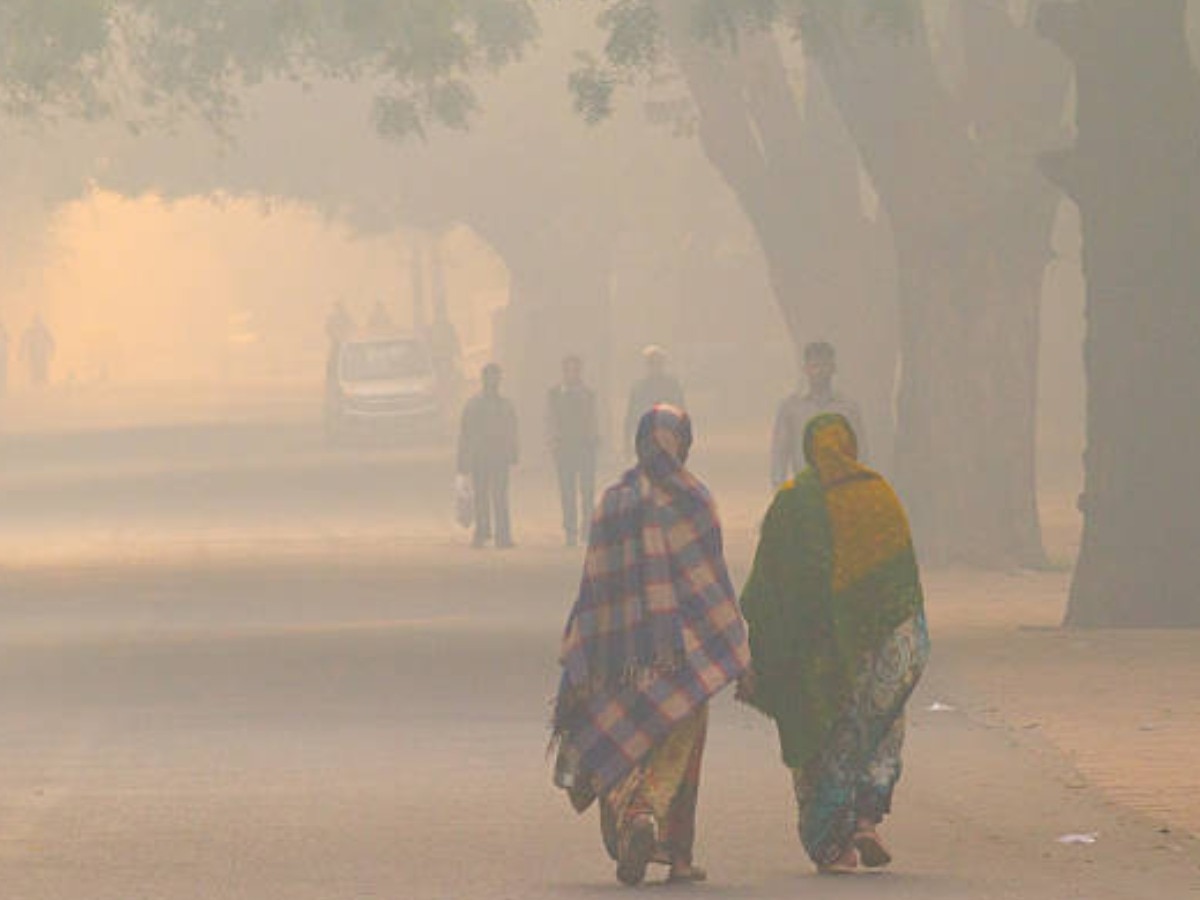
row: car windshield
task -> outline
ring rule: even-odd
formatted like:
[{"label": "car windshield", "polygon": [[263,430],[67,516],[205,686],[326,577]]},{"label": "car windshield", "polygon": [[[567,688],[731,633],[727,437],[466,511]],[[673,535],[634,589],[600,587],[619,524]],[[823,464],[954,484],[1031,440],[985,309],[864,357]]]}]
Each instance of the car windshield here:
[{"label": "car windshield", "polygon": [[352,343],[345,346],[342,353],[342,377],[349,381],[375,381],[403,379],[421,377],[430,374],[430,364],[427,352],[421,342],[409,340],[395,340],[364,343]]}]

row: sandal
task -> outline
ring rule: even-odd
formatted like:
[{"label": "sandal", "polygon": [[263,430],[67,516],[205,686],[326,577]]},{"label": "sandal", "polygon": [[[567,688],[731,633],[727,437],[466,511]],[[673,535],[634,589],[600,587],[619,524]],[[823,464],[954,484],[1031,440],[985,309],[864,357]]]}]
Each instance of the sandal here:
[{"label": "sandal", "polygon": [[701,867],[688,864],[684,867],[680,867],[672,866],[667,879],[668,883],[685,884],[699,883],[707,881],[707,871]]},{"label": "sandal", "polygon": [[[820,875],[842,876],[860,873],[858,853],[852,844],[848,849],[839,859],[827,864],[818,864],[817,870]],[[848,855],[850,861],[846,861]]]},{"label": "sandal", "polygon": [[819,874],[835,876],[854,875],[859,872],[859,866],[839,863],[824,865],[818,865],[817,870]]},{"label": "sandal", "polygon": [[882,842],[878,834],[873,831],[863,831],[856,834],[853,839],[853,845],[858,852],[863,865],[869,868],[883,868],[892,862],[892,856]]},{"label": "sandal", "polygon": [[644,880],[647,868],[657,848],[657,834],[653,818],[647,814],[640,814],[628,826],[621,848],[616,874],[619,881],[628,886],[636,886]]}]

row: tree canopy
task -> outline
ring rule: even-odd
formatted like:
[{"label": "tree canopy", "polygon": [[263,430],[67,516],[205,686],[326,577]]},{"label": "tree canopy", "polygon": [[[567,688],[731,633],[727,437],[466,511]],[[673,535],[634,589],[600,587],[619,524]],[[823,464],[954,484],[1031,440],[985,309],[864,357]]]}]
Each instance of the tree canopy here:
[{"label": "tree canopy", "polygon": [[919,0],[603,0],[596,22],[607,35],[603,60],[584,56],[583,65],[572,74],[570,84],[578,111],[590,122],[598,122],[610,115],[618,87],[648,74],[669,58],[664,20],[665,4],[671,3],[671,14],[681,16],[697,41],[736,49],[746,31],[761,30],[778,25],[791,26],[811,51],[818,52],[833,45],[835,35],[854,28],[878,29],[901,37],[920,21]]},{"label": "tree canopy", "polygon": [[50,117],[121,118],[135,129],[172,119],[182,113],[198,114],[220,128],[236,110],[239,89],[270,77],[355,79],[379,85],[374,114],[378,128],[390,137],[424,133],[431,124],[464,127],[477,106],[469,77],[513,61],[537,35],[537,20],[528,0],[205,0],[0,0],[0,108],[10,115],[41,119]]}]

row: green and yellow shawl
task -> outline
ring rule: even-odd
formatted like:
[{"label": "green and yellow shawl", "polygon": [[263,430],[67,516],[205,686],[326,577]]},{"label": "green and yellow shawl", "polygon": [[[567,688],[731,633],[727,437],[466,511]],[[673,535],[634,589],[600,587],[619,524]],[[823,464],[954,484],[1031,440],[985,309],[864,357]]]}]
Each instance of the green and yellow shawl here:
[{"label": "green and yellow shawl", "polygon": [[755,684],[747,701],[777,721],[784,763],[798,769],[810,764],[821,752],[835,720],[852,698],[855,678],[864,660],[891,632],[921,610],[923,598],[906,514],[892,488],[881,476],[858,462],[856,439],[845,417],[828,413],[811,420],[806,429],[804,450],[808,468],[778,492],[763,523],[753,570],[742,596],[742,611],[749,625]]}]

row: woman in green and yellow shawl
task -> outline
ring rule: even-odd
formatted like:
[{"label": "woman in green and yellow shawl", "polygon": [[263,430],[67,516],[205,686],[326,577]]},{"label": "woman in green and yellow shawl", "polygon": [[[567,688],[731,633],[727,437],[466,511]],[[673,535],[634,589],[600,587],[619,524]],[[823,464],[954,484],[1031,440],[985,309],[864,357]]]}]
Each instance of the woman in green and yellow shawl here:
[{"label": "woman in green and yellow shawl", "polygon": [[885,479],[858,461],[855,434],[845,417],[827,413],[807,424],[804,449],[808,468],[780,489],[764,520],[753,570],[741,602],[749,626],[753,670],[742,682],[738,696],[776,720],[784,763],[792,770],[799,811],[799,834],[805,849],[821,871],[839,873],[886,865],[891,859],[875,828],[890,811],[893,789],[900,776],[905,706],[924,668],[929,648],[919,575],[907,520],[898,498]]}]

